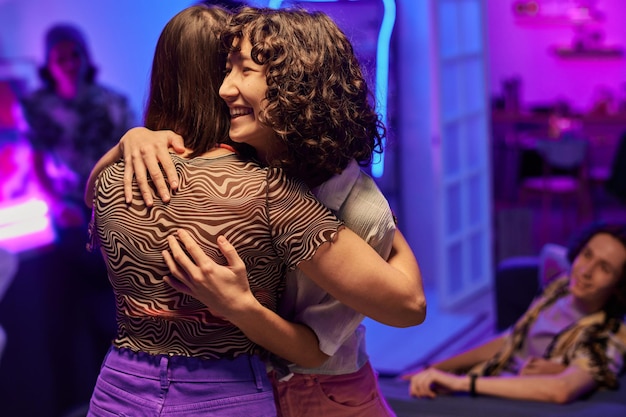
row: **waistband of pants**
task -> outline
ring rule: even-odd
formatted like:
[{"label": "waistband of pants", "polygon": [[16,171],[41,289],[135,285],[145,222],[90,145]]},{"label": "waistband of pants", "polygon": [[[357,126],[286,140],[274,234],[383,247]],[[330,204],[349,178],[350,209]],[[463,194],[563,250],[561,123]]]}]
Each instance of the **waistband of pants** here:
[{"label": "waistband of pants", "polygon": [[258,356],[245,354],[232,359],[228,358],[218,359],[204,359],[175,355],[154,355],[144,352],[134,352],[128,349],[121,349],[111,346],[102,365],[120,372],[145,378],[160,379],[165,371],[171,380],[190,382],[206,382],[215,381],[226,382],[259,381],[259,379],[267,378],[265,366]]},{"label": "waistband of pants", "polygon": [[274,380],[275,383],[289,382],[294,383],[298,381],[308,382],[311,381],[323,381],[327,380],[336,383],[343,383],[341,382],[349,383],[356,378],[362,378],[370,374],[373,378],[377,378],[377,373],[372,367],[370,362],[368,360],[360,369],[354,372],[333,374],[305,373],[294,372],[288,375],[284,375],[275,370],[269,371],[270,378]]}]

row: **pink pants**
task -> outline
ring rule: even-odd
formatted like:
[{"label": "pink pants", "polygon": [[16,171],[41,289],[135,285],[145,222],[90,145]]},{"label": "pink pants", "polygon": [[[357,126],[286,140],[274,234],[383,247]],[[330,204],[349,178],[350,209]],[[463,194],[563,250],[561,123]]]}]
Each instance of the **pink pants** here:
[{"label": "pink pants", "polygon": [[269,374],[273,386],[278,413],[278,417],[295,417],[312,416],[335,417],[395,417],[394,413],[388,405],[378,387],[377,376],[368,361],[359,371],[351,374],[337,375],[303,374],[296,374],[287,381],[278,381],[273,374]]}]

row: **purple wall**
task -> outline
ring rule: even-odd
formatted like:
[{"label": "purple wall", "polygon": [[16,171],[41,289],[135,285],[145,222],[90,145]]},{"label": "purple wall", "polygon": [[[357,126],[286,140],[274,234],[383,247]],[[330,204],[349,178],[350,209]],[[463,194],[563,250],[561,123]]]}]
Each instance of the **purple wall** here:
[{"label": "purple wall", "polygon": [[[502,94],[502,80],[514,76],[520,76],[522,81],[521,99],[524,104],[535,104],[551,102],[557,99],[566,99],[577,109],[584,111],[591,107],[598,88],[607,87],[612,90],[617,99],[626,100],[626,56],[611,58],[586,57],[582,58],[559,58],[550,49],[555,45],[571,45],[574,35],[574,24],[564,19],[550,17],[522,20],[516,19],[512,10],[514,4],[519,2],[512,0],[486,0],[488,17],[488,38],[490,53],[490,88],[493,94]],[[594,27],[604,34],[604,45],[626,47],[626,2],[622,0],[598,0],[585,2],[595,5],[597,10],[603,14],[604,18],[594,23]],[[538,5],[544,4],[544,9],[558,11],[559,7],[577,2],[570,0],[537,0]]]}]

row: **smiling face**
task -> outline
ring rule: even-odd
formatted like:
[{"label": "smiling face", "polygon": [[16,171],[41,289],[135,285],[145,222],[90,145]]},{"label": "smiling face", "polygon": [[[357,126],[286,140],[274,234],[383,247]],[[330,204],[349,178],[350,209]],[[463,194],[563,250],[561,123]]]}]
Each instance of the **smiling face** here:
[{"label": "smiling face", "polygon": [[267,90],[266,71],[265,66],[258,65],[251,58],[251,45],[248,39],[244,37],[239,44],[241,50],[229,52],[226,68],[226,75],[219,91],[220,96],[226,101],[230,112],[230,126],[229,135],[232,140],[239,143],[245,143],[255,148],[260,157],[264,158],[267,153],[275,135],[274,131],[262,122],[260,115],[265,104],[265,97]]},{"label": "smiling face", "polygon": [[601,233],[592,237],[574,260],[571,270],[571,276],[569,286],[571,293],[579,307],[590,313],[598,311],[604,307],[607,301],[615,290],[622,275],[626,262],[626,249],[621,242],[609,234]]}]

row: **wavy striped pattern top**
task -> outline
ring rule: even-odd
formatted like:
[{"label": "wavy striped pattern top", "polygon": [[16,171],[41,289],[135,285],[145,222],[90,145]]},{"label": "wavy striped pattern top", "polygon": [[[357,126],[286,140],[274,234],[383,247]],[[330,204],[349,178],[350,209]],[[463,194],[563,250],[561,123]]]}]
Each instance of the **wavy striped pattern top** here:
[{"label": "wavy striped pattern top", "polygon": [[247,267],[251,289],[262,304],[275,311],[284,282],[285,271],[296,267],[298,262],[311,258],[320,245],[333,239],[341,222],[315,198],[301,182],[287,178],[281,170],[262,168],[253,162],[243,160],[234,154],[211,158],[196,158],[188,160],[173,156],[180,180],[179,189],[167,204],[157,198],[152,209],[143,205],[139,190],[135,186],[133,203],[127,207],[123,193],[123,161],[113,165],[103,171],[98,180],[92,228],[95,242],[99,245],[107,264],[109,278],[115,292],[117,315],[117,334],[113,344],[117,347],[157,354],[193,356],[207,359],[233,357],[245,353],[254,353],[259,350],[238,328],[211,314],[204,305],[194,298],[177,292],[161,279],[169,273],[161,254],[167,248],[166,237],[179,228],[189,231],[207,254],[220,264],[227,264],[216,245],[216,238],[222,234],[233,244]]}]

